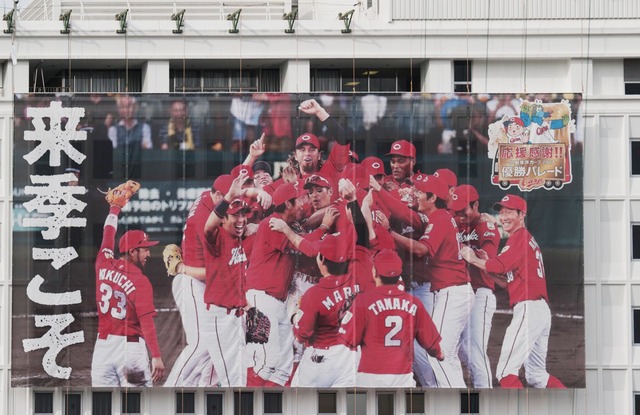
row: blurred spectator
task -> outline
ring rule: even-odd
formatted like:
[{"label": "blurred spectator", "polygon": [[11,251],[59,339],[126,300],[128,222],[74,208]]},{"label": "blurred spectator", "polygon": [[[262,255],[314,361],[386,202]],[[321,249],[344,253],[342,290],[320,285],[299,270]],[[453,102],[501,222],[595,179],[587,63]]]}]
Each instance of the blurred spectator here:
[{"label": "blurred spectator", "polygon": [[142,163],[142,149],[152,149],[151,130],[150,126],[146,123],[138,121],[137,116],[138,106],[136,100],[133,96],[125,95],[121,95],[116,98],[117,111],[120,118],[118,124],[110,127],[108,131],[108,135],[113,145],[114,150],[114,174],[117,178],[136,179],[141,177]]},{"label": "blurred spectator", "polygon": [[232,151],[237,153],[242,152],[247,142],[252,142],[260,135],[259,126],[260,118],[264,109],[264,103],[257,100],[255,95],[250,97],[244,95],[237,96],[232,99],[230,110],[231,120],[233,126],[232,137],[233,142]]},{"label": "blurred spectator", "polygon": [[169,149],[192,150],[200,148],[201,144],[200,132],[199,127],[191,122],[190,118],[188,118],[186,105],[183,100],[175,100],[171,102],[170,111],[170,117],[167,124],[163,125],[160,130],[159,137],[160,137],[161,149],[165,150]]}]

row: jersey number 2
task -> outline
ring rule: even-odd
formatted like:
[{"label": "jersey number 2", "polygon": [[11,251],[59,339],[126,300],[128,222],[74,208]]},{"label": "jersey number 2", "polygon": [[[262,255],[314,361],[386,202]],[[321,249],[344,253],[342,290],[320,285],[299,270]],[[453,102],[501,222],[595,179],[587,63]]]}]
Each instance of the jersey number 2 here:
[{"label": "jersey number 2", "polygon": [[[117,319],[123,320],[126,316],[126,296],[123,292],[115,290],[108,284],[102,283],[100,286],[100,291],[102,296],[99,302],[99,311],[103,314],[107,314],[111,308],[111,316]],[[116,305],[112,307],[110,305],[110,301],[114,296],[117,301]]]},{"label": "jersey number 2", "polygon": [[399,316],[387,316],[385,319],[385,327],[392,328],[385,337],[385,347],[394,347],[401,346],[401,339],[394,339],[393,337],[401,331],[403,326],[403,319]]}]

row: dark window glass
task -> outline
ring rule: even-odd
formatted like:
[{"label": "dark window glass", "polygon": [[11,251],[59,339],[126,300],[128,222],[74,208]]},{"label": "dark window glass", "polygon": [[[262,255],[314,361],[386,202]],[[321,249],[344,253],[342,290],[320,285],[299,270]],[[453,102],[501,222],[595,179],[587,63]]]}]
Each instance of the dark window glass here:
[{"label": "dark window glass", "polygon": [[264,414],[281,414],[282,412],[283,397],[282,393],[270,393],[264,392]]},{"label": "dark window glass", "polygon": [[222,415],[223,413],[222,407],[223,407],[223,394],[208,394],[206,397],[206,415]]},{"label": "dark window glass", "polygon": [[81,415],[81,394],[77,393],[71,393],[65,394],[64,403],[64,415]]},{"label": "dark window glass", "polygon": [[407,413],[416,414],[420,414],[424,413],[425,409],[424,394],[420,393],[408,393],[405,395],[406,399],[406,409]]},{"label": "dark window glass", "polygon": [[461,407],[461,414],[479,414],[479,393],[461,393],[460,397]]},{"label": "dark window glass", "polygon": [[631,161],[632,175],[640,175],[640,141],[631,141]]},{"label": "dark window glass", "polygon": [[624,59],[624,71],[625,93],[627,95],[635,95],[640,94],[640,59]]},{"label": "dark window glass", "polygon": [[253,415],[253,392],[234,392],[234,415]]},{"label": "dark window glass", "polygon": [[640,394],[637,394],[634,396],[635,400],[635,409],[634,411],[635,415],[640,415]]},{"label": "dark window glass", "polygon": [[136,414],[141,413],[141,394],[138,392],[123,392],[121,396],[122,406],[122,413],[125,414],[131,413],[132,414]]},{"label": "dark window glass", "polygon": [[195,413],[195,393],[191,392],[176,392],[176,414],[191,414]]},{"label": "dark window glass", "polygon": [[638,83],[626,83],[625,86],[625,94],[628,95],[640,95],[640,82]]},{"label": "dark window glass", "polygon": [[377,399],[377,415],[394,415],[394,395],[389,393],[383,394],[378,394]]},{"label": "dark window glass", "polygon": [[640,309],[634,309],[633,312],[634,335],[634,343],[636,344],[640,344]]},{"label": "dark window glass", "polygon": [[349,391],[347,394],[347,415],[366,415],[366,393],[362,392],[358,392],[354,393]]},{"label": "dark window glass", "polygon": [[467,60],[461,61],[453,61],[454,71],[454,92],[464,93],[471,92],[472,79],[471,78],[472,62]]},{"label": "dark window glass", "polygon": [[337,413],[337,397],[335,393],[331,393],[320,392],[318,395],[318,413],[323,414],[333,414]]},{"label": "dark window glass", "polygon": [[37,392],[34,394],[35,406],[35,414],[53,414],[53,392]]},{"label": "dark window glass", "polygon": [[635,224],[633,225],[632,226],[632,233],[633,241],[632,239],[633,249],[633,259],[640,259],[640,224]]},{"label": "dark window glass", "polygon": [[112,411],[112,399],[111,392],[92,392],[92,415],[111,415]]}]

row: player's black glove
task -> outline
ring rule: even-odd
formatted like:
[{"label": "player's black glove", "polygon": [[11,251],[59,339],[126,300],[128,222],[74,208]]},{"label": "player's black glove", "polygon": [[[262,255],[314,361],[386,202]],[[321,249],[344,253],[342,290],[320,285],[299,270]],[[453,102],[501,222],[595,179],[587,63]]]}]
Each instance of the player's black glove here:
[{"label": "player's black glove", "polygon": [[270,331],[271,324],[267,316],[256,308],[252,306],[246,313],[246,343],[255,343],[262,344],[267,343]]}]

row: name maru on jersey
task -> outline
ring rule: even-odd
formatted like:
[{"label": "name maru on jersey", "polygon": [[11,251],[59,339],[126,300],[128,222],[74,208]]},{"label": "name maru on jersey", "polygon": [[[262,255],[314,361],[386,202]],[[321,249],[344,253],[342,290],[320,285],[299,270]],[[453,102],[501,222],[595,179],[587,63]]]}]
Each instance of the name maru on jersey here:
[{"label": "name maru on jersey", "polygon": [[[360,291],[358,285],[355,285],[355,287],[348,286],[341,289],[336,290],[330,295],[325,298],[321,303],[329,310],[338,303],[348,299],[354,296]],[[333,300],[331,297],[332,294]]]},{"label": "name maru on jersey", "polygon": [[123,289],[126,294],[129,295],[134,292],[136,288],[133,283],[127,276],[116,271],[101,268],[99,271],[99,280],[102,281],[106,280],[114,283]]},{"label": "name maru on jersey", "polygon": [[408,300],[404,299],[396,298],[385,298],[372,303],[368,308],[369,310],[374,312],[376,316],[382,312],[390,310],[399,310],[404,311],[411,314],[412,316],[416,316],[417,306],[413,303]]}]

